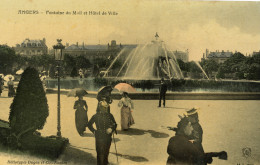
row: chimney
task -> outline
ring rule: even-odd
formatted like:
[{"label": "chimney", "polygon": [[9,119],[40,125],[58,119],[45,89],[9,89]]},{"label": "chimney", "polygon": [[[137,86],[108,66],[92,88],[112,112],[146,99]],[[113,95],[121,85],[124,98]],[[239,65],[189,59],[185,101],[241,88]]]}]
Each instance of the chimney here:
[{"label": "chimney", "polygon": [[43,43],[46,44],[46,40],[47,39],[43,38]]},{"label": "chimney", "polygon": [[78,47],[78,42],[76,42],[76,46]]},{"label": "chimney", "polygon": [[66,47],[69,47],[69,43],[66,43]]},{"label": "chimney", "polygon": [[84,49],[84,41],[82,44],[82,48]]}]

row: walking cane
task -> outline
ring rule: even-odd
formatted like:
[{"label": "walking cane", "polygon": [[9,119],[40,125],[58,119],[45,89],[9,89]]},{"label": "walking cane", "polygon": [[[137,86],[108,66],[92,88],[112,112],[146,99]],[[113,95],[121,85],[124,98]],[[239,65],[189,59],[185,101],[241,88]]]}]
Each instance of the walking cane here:
[{"label": "walking cane", "polygon": [[117,163],[120,163],[118,161],[118,157],[116,145],[114,136],[114,132],[112,135],[113,135],[113,139],[115,146],[116,155],[117,159]]}]

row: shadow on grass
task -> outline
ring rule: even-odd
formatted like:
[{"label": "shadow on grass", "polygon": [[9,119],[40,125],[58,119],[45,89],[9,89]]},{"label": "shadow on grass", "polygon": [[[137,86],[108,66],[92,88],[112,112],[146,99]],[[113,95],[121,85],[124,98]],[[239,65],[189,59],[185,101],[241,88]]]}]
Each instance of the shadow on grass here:
[{"label": "shadow on grass", "polygon": [[144,135],[146,133],[150,133],[152,137],[157,138],[165,138],[169,137],[169,135],[165,133],[158,132],[153,130],[145,130],[134,128],[130,128],[126,131],[118,131],[118,134],[131,135]]}]

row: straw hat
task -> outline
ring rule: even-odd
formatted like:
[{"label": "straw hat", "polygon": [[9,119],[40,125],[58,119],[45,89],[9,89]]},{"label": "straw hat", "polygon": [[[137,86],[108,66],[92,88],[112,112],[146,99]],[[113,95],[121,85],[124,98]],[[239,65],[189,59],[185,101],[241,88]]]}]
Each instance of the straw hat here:
[{"label": "straw hat", "polygon": [[200,108],[196,106],[193,107],[187,110],[186,111],[185,115],[188,116],[190,116],[198,113],[198,111]]}]

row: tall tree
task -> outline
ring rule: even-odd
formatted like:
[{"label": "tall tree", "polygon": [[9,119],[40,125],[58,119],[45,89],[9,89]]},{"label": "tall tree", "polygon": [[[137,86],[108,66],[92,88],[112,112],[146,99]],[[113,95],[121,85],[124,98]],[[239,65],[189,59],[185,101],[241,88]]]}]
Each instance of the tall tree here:
[{"label": "tall tree", "polygon": [[16,135],[20,133],[28,131],[32,133],[38,129],[42,129],[44,125],[49,114],[48,106],[46,97],[41,80],[40,80],[38,71],[36,69],[28,67],[23,73],[20,81],[18,85],[16,96],[14,97],[13,102],[10,107],[10,112],[9,119],[11,130]]}]

